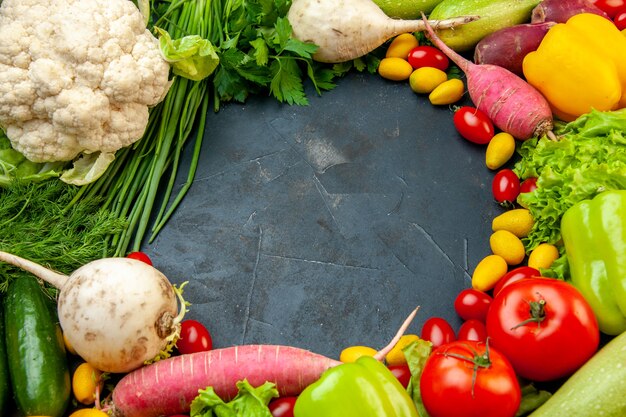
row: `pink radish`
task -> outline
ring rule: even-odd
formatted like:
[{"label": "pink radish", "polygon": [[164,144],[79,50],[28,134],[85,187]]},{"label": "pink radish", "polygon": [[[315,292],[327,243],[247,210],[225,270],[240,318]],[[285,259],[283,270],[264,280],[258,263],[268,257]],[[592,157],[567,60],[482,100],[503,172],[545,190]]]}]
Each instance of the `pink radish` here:
[{"label": "pink radish", "polygon": [[[112,403],[107,410],[112,417],[156,417],[166,415],[183,414],[189,411],[190,403],[198,394],[198,390],[211,386],[219,397],[225,400],[232,399],[237,393],[236,383],[244,379],[254,386],[259,386],[267,381],[275,383],[281,396],[296,396],[307,386],[319,379],[323,372],[342,363],[307,350],[294,347],[273,345],[244,345],[178,356],[159,361],[134,371],[124,376],[115,387],[112,394]],[[376,354],[377,360],[382,360],[398,341],[416,314],[416,308],[408,317],[390,343]]]},{"label": "pink radish", "polygon": [[478,65],[467,60],[455,52],[439,39],[424,16],[428,36],[435,46],[447,55],[466,75],[469,95],[476,107],[486,113],[498,128],[518,139],[524,140],[534,136],[540,136],[551,133],[553,126],[553,121],[551,109],[547,101],[541,93],[518,76],[507,70],[498,66],[486,64]]}]

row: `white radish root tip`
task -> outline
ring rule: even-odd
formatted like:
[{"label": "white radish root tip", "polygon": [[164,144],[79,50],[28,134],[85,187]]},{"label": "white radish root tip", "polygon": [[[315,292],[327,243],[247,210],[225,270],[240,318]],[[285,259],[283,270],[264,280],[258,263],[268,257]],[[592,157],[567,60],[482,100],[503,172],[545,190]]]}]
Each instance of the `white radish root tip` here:
[{"label": "white radish root tip", "polygon": [[420,307],[418,306],[413,310],[405,320],[389,344],[377,352],[374,356],[374,358],[380,361],[383,361],[387,354],[393,349],[400,339],[404,334],[416,315]]}]

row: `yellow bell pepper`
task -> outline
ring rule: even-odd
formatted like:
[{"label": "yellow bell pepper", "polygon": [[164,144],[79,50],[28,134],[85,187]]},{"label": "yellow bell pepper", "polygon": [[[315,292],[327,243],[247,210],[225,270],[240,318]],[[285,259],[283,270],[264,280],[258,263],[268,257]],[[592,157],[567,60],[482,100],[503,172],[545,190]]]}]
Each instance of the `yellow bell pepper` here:
[{"label": "yellow bell pepper", "polygon": [[579,14],[571,18],[565,23],[557,24],[549,30],[537,50],[528,54],[523,60],[523,71],[527,81],[541,92],[549,102],[556,116],[568,122],[592,110],[606,111],[626,107],[626,38],[608,19],[592,14]]}]

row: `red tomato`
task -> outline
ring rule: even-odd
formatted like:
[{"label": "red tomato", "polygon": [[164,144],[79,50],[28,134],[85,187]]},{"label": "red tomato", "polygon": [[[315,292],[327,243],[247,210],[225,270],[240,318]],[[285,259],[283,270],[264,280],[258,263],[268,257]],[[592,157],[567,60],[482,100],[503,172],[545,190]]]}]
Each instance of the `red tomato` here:
[{"label": "red tomato", "polygon": [[626,7],[626,0],[591,0],[592,3],[607,14],[609,18],[613,19],[619,10]]},{"label": "red tomato", "polygon": [[621,9],[615,14],[615,15],[613,19],[614,23],[620,31],[626,29],[626,7]]},{"label": "red tomato", "polygon": [[468,106],[462,106],[454,113],[453,122],[460,135],[471,142],[478,144],[487,144],[493,137],[495,133],[494,127],[492,122],[486,114],[478,109]]},{"label": "red tomato", "polygon": [[568,283],[556,279],[539,277],[523,279],[508,285],[495,297],[487,317],[487,332],[493,346],[508,358],[519,376],[535,381],[551,381],[571,374],[590,358],[597,350],[599,342],[599,333],[597,321],[588,303],[576,288]]},{"label": "red tomato", "polygon": [[137,251],[135,252],[131,252],[125,257],[138,260],[152,266],[153,265],[151,259],[146,254],[142,252]]},{"label": "red tomato", "polygon": [[195,320],[188,319],[181,322],[180,338],[176,343],[177,350],[182,354],[192,353],[204,351],[208,351],[212,349],[212,339],[209,332],[203,324]]},{"label": "red tomato", "polygon": [[288,396],[286,397],[280,397],[271,401],[268,405],[268,407],[273,417],[295,417],[293,412],[297,397],[293,396]]},{"label": "red tomato", "polygon": [[484,322],[475,319],[471,319],[466,321],[460,326],[457,337],[457,340],[485,341],[487,337],[487,331]]},{"label": "red tomato", "polygon": [[402,364],[398,365],[391,365],[387,367],[398,380],[405,389],[407,387],[411,378],[411,374],[409,366],[406,364]]},{"label": "red tomato", "polygon": [[409,53],[407,59],[409,63],[415,69],[423,67],[433,67],[441,70],[446,71],[449,65],[449,60],[445,54],[444,54],[438,49],[432,46],[422,45],[424,46],[418,46],[412,49]]},{"label": "red tomato", "polygon": [[457,314],[464,320],[475,319],[484,322],[486,318],[489,307],[493,298],[486,293],[472,288],[468,288],[461,291],[457,296],[454,302],[454,307]]},{"label": "red tomato", "polygon": [[523,180],[521,184],[520,185],[520,193],[532,192],[533,191],[538,188],[537,187],[537,178],[535,177],[530,177],[524,180]]},{"label": "red tomato", "polygon": [[525,278],[534,277],[538,277],[541,275],[538,269],[526,266],[522,266],[511,270],[498,280],[492,292],[494,297],[506,286],[521,279]]},{"label": "red tomato", "polygon": [[498,203],[505,204],[511,204],[515,202],[520,192],[520,181],[516,174],[510,169],[502,169],[495,174],[492,183],[492,190],[494,198]]},{"label": "red tomato", "polygon": [[506,358],[495,349],[483,342],[467,341],[456,341],[436,348],[426,361],[420,380],[420,391],[424,406],[431,417],[513,417],[517,413],[521,398],[520,388],[514,370]]},{"label": "red tomato", "polygon": [[430,341],[433,345],[433,347],[437,347],[455,340],[455,334],[453,329],[449,323],[444,319],[440,317],[431,317],[425,321],[422,328],[420,337],[425,340]]}]

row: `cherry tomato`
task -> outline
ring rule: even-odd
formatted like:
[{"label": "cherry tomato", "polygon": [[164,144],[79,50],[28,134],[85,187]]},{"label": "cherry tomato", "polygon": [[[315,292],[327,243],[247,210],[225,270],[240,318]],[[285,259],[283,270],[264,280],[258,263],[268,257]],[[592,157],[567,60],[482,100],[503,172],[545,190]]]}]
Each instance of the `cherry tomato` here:
[{"label": "cherry tomato", "polygon": [[402,364],[398,365],[391,365],[387,367],[398,380],[405,389],[407,387],[411,378],[411,374],[409,366],[406,364]]},{"label": "cherry tomato", "polygon": [[423,339],[431,342],[434,348],[455,340],[456,339],[454,331],[450,324],[444,319],[440,317],[431,317],[425,321],[422,328],[420,337]]},{"label": "cherry tomato", "polygon": [[444,54],[438,49],[432,46],[422,45],[424,46],[418,46],[412,49],[409,53],[407,59],[410,65],[415,69],[423,67],[431,67],[439,69],[445,72],[449,65],[449,60],[445,54]]},{"label": "cherry tomato", "polygon": [[521,182],[520,187],[520,193],[525,193],[534,191],[537,187],[537,178],[535,177],[529,177]]},{"label": "cherry tomato", "polygon": [[626,7],[621,9],[616,13],[616,14],[613,19],[614,23],[620,31],[626,29]]},{"label": "cherry tomato", "polygon": [[131,252],[125,257],[138,260],[152,266],[153,265],[151,259],[146,254],[142,252],[137,251],[135,252]]},{"label": "cherry tomato", "polygon": [[495,133],[494,127],[492,122],[486,114],[480,110],[470,106],[462,106],[454,113],[453,122],[460,135],[471,142],[478,144],[487,144],[493,137]]},{"label": "cherry tomato", "polygon": [[454,307],[457,314],[464,320],[468,320],[475,319],[483,322],[486,320],[487,312],[493,298],[486,293],[472,288],[468,288],[461,291],[457,296],[454,302]]},{"label": "cherry tomato", "polygon": [[458,331],[457,340],[482,341],[486,341],[487,336],[487,332],[486,327],[483,321],[478,320],[474,319],[470,319],[462,323]]},{"label": "cherry tomato", "polygon": [[287,396],[285,397],[280,397],[271,401],[268,405],[268,407],[273,417],[294,417],[294,412],[293,412],[297,397],[293,396]]},{"label": "cherry tomato", "polygon": [[502,354],[484,342],[466,341],[456,341],[436,348],[426,361],[420,380],[420,393],[427,412],[432,417],[470,416],[493,417],[513,417],[518,410],[521,399],[521,393],[518,381],[512,366]]},{"label": "cherry tomato", "polygon": [[609,18],[613,19],[616,15],[618,11],[626,6],[626,0],[591,0],[592,3],[607,14]]},{"label": "cherry tomato", "polygon": [[182,354],[192,353],[204,351],[208,351],[212,349],[212,339],[209,332],[203,324],[195,320],[188,319],[181,322],[180,338],[176,343],[177,350]]},{"label": "cherry tomato", "polygon": [[540,271],[534,268],[526,266],[522,266],[511,270],[504,275],[496,284],[493,290],[493,297],[497,296],[500,291],[505,287],[510,284],[524,278],[537,277],[541,276]]},{"label": "cherry tomato", "polygon": [[495,174],[492,183],[492,191],[494,199],[499,203],[504,204],[513,204],[516,200],[520,192],[520,182],[515,172],[510,169],[502,169]]},{"label": "cherry tomato", "polygon": [[495,297],[487,317],[487,332],[492,345],[509,359],[513,367],[519,376],[535,381],[550,381],[570,375],[589,359],[597,350],[599,342],[599,331],[597,321],[589,304],[577,289],[569,283],[555,279],[538,277],[523,279],[508,285]]}]

